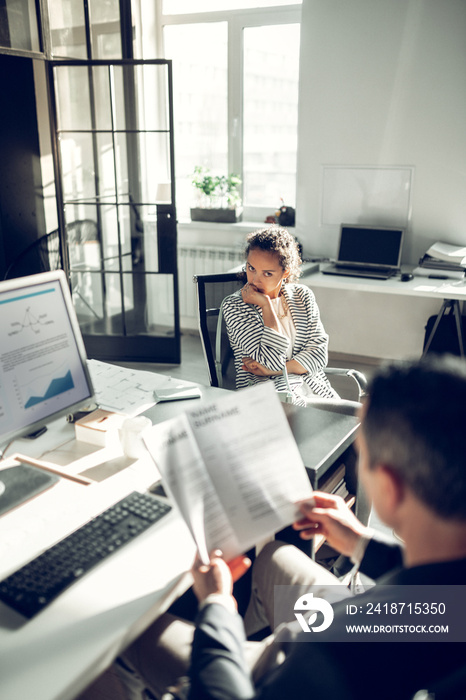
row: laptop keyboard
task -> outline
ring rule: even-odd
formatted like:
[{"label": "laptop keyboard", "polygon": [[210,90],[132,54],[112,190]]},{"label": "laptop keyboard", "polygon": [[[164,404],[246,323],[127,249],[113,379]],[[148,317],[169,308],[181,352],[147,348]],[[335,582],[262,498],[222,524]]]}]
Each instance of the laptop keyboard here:
[{"label": "laptop keyboard", "polygon": [[342,265],[331,265],[322,269],[322,273],[326,274],[364,278],[380,279],[385,280],[396,274],[396,271],[392,269],[388,269],[384,268],[375,270],[373,269],[356,268]]},{"label": "laptop keyboard", "polygon": [[95,566],[153,525],[171,510],[171,506],[151,495],[134,492],[103,512],[50,548],[4,580],[0,582],[0,600],[28,618],[32,618],[55,599],[61,593]]}]

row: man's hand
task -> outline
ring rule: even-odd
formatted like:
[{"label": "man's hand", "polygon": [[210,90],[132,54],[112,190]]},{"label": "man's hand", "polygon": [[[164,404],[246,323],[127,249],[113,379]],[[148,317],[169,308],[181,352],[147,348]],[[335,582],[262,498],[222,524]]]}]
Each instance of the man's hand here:
[{"label": "man's hand", "polygon": [[200,603],[209,595],[214,593],[228,595],[232,595],[233,582],[242,576],[250,566],[251,562],[247,557],[241,556],[236,557],[227,564],[223,558],[220,550],[216,550],[211,554],[210,563],[207,565],[203,564],[197,556],[191,571],[194,580],[193,589]]},{"label": "man's hand", "polygon": [[301,539],[311,539],[317,534],[324,535],[329,545],[345,556],[351,556],[361,536],[371,531],[359,521],[341,497],[323,492],[314,492],[312,499],[298,504],[301,511],[305,517],[293,524],[293,528],[300,531]]},{"label": "man's hand", "polygon": [[281,374],[281,372],[274,370],[270,370],[256,361],[249,357],[244,357],[246,358],[242,358],[242,369],[257,376],[275,376]]}]

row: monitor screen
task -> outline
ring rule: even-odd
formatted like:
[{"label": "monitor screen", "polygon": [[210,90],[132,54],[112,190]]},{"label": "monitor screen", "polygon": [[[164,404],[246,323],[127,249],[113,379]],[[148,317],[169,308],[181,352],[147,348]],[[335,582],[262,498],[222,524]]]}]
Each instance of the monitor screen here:
[{"label": "monitor screen", "polygon": [[338,261],[344,262],[399,267],[401,259],[403,236],[403,229],[364,226],[342,225]]},{"label": "monitor screen", "polygon": [[34,432],[55,418],[64,415],[93,402],[93,389],[87,366],[85,350],[64,272],[60,270],[1,282],[0,289],[0,445],[18,436]]}]

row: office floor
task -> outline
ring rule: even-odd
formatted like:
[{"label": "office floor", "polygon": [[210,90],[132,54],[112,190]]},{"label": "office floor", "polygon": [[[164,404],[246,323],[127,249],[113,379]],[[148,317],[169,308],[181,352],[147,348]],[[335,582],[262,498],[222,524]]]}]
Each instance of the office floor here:
[{"label": "office floor", "polygon": [[[209,381],[200,340],[198,335],[188,333],[181,336],[181,349],[182,361],[180,365],[149,363],[139,363],[135,365],[128,363],[120,363],[120,365],[134,367],[141,370],[152,371],[195,382],[208,385]],[[82,694],[75,700],[127,700],[124,690],[115,671],[112,667]],[[331,356],[328,366],[339,367],[351,367],[363,372],[368,378],[378,364],[361,358],[348,358]],[[334,383],[335,388],[342,397],[354,399],[352,381],[345,378],[336,377]],[[372,513],[370,523],[375,529],[389,532],[379,520],[376,515]]]}]

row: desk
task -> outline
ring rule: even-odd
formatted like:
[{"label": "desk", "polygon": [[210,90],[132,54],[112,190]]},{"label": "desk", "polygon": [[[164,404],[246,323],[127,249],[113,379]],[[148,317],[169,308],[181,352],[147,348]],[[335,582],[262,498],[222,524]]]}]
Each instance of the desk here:
[{"label": "desk", "polygon": [[[0,697],[4,700],[22,700],[26,698],[37,700],[71,699],[79,694],[112,663],[113,659],[132,641],[190,585],[189,571],[195,554],[194,543],[182,519],[174,508],[162,521],[95,568],[71,587],[34,619],[28,622],[0,602]],[[150,485],[146,467],[139,473],[130,467],[100,483],[87,487],[63,480],[52,489],[0,519],[0,544],[4,543],[7,518],[13,518],[19,529],[12,528],[16,540],[12,544],[28,559],[28,543],[30,538],[38,540],[33,530],[37,518],[48,517],[48,500],[59,485],[67,529],[71,530],[74,518],[99,512],[147,480],[146,486]],[[9,453],[27,451],[29,455],[39,456],[67,440],[73,441],[74,427],[63,418],[51,425],[46,433],[35,441],[18,440]],[[197,403],[189,400],[154,406],[149,412],[153,422],[159,422]],[[219,389],[202,387],[203,396],[208,398],[224,392]],[[49,521],[45,537],[54,523]],[[167,378],[160,375],[162,385]]]},{"label": "desk", "polygon": [[[86,575],[31,621],[26,622],[12,610],[0,603],[0,695],[3,700],[70,700],[80,693],[112,663],[113,659],[150,625],[190,583],[189,571],[194,555],[194,545],[185,525],[175,509],[166,518]],[[352,442],[357,425],[357,419],[311,408],[305,410],[285,404],[285,410],[307,468],[315,483],[331,464]],[[128,468],[100,483],[87,487],[62,481],[64,505],[71,504],[78,512],[83,508],[105,507],[134,488],[135,473]],[[156,405],[147,412],[153,423],[160,422],[200,402],[193,400]],[[50,431],[33,443],[36,456],[49,449],[54,430]],[[73,428],[62,419],[56,429],[55,437],[61,443],[66,436],[73,438]],[[16,517],[19,523],[35,503],[31,501],[5,517]],[[203,395],[207,398],[223,395],[225,390],[202,386]]]},{"label": "desk", "polygon": [[[283,404],[286,415],[300,452],[313,488],[318,489],[328,471],[342,463],[346,466],[345,480],[349,492],[356,497],[354,509],[356,515],[364,523],[368,522],[370,511],[370,506],[363,492],[357,473],[357,455],[354,449],[353,444],[359,424],[358,417],[341,414],[309,406],[304,409],[290,404]],[[314,551],[313,541],[303,542],[291,528],[287,528],[278,536],[297,546],[308,554],[312,556]]]},{"label": "desk", "polygon": [[339,414],[309,406],[304,409],[290,404],[283,404],[286,415],[299,449],[313,488],[316,489],[321,479],[329,469],[353,443],[359,423],[358,418],[349,415]]},{"label": "desk", "polygon": [[424,277],[415,277],[409,281],[402,283],[398,275],[386,280],[382,280],[335,275],[325,275],[321,271],[308,274],[304,273],[300,281],[312,288],[326,288],[351,291],[369,292],[379,294],[399,295],[411,297],[424,297],[434,299],[456,299],[460,301],[466,301],[466,279],[456,280],[457,279],[446,280],[432,279]]},{"label": "desk", "polygon": [[388,359],[400,359],[421,355],[425,332],[425,325],[429,316],[438,312],[444,300],[454,300],[458,303],[466,300],[466,280],[440,280],[418,277],[403,283],[398,276],[386,280],[382,280],[326,275],[320,271],[302,276],[301,282],[310,287],[315,293],[325,328],[330,338],[330,350],[339,353]]}]

